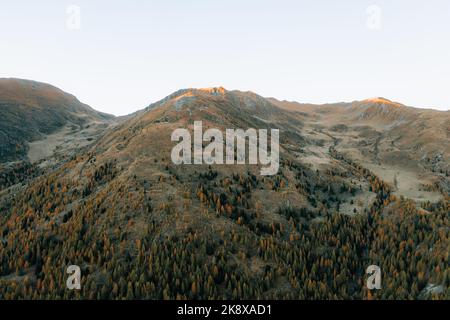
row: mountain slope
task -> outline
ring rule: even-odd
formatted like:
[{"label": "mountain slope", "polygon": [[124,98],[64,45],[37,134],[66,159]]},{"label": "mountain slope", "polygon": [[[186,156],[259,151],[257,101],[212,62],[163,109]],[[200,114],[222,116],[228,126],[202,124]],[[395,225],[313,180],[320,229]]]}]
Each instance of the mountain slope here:
[{"label": "mountain slope", "polygon": [[105,122],[111,120],[113,116],[101,113],[80,102],[73,96],[64,92],[57,88],[47,84],[32,81],[17,79],[0,79],[0,108],[2,116],[0,118],[0,162],[4,162],[26,158],[29,142],[43,139],[48,135],[57,131],[68,125],[73,126],[76,131],[91,122]]},{"label": "mountain slope", "polygon": [[436,195],[425,194],[424,190],[435,184],[449,192],[450,160],[450,111],[445,112],[408,107],[382,98],[375,98],[361,101],[328,105],[307,105],[284,101],[270,100],[276,105],[290,112],[292,116],[303,120],[305,125],[312,130],[318,129],[325,135],[324,139],[335,148],[349,157],[372,170],[392,185],[397,184],[398,194],[423,200],[430,199],[436,199]]},{"label": "mountain slope", "polygon": [[[212,88],[181,90],[110,127],[83,152],[65,160],[61,165],[22,186],[6,187],[0,193],[0,255],[0,298],[167,299],[309,299],[430,298],[425,289],[431,284],[443,290],[436,298],[448,297],[447,258],[450,241],[448,196],[443,189],[432,205],[394,196],[395,186],[385,182],[340,146],[347,128],[326,120],[341,113],[344,120],[352,106],[340,105],[300,110],[276,106],[277,102],[252,93]],[[280,169],[275,176],[260,176],[260,165],[174,165],[170,158],[172,146],[171,135],[176,128],[188,128],[192,133],[194,121],[202,121],[204,128],[280,129]],[[383,291],[369,293],[365,286],[365,269],[372,264],[378,264],[383,271]],[[72,263],[82,268],[82,289],[76,292],[65,289],[65,268]],[[349,140],[360,141],[365,133],[355,130]]]}]

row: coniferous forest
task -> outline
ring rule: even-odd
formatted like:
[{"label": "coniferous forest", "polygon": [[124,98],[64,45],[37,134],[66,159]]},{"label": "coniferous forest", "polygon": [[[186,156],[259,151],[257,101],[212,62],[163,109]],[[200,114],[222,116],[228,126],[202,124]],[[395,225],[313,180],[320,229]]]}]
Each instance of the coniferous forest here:
[{"label": "coniferous forest", "polygon": [[[366,169],[348,161],[348,173],[354,180],[363,179],[376,197],[368,210],[352,215],[338,213],[339,194],[357,192],[360,186],[349,184],[334,172],[322,174],[285,160],[279,174],[272,177],[257,176],[249,171],[225,176],[211,166],[203,171],[182,176],[182,169],[160,161],[165,173],[152,182],[133,176],[127,180],[118,182],[114,179],[123,170],[113,162],[93,166],[82,186],[60,177],[82,159],[73,159],[52,174],[41,176],[20,195],[2,203],[0,226],[0,298],[6,299],[301,299],[448,299],[450,275],[448,262],[449,246],[449,201],[418,209],[414,202],[391,194],[390,187]],[[279,206],[269,222],[260,203],[254,199],[254,193],[267,191],[279,198]],[[179,185],[187,186],[180,198],[157,202],[152,199],[154,184],[163,188]],[[66,267],[71,264],[80,265],[82,272],[82,289],[71,291],[66,289]],[[382,289],[373,291],[366,288],[366,268],[374,263],[382,269]],[[287,189],[307,197],[310,207],[294,207],[284,200]],[[431,283],[445,288],[445,292],[428,293],[426,287]]]}]

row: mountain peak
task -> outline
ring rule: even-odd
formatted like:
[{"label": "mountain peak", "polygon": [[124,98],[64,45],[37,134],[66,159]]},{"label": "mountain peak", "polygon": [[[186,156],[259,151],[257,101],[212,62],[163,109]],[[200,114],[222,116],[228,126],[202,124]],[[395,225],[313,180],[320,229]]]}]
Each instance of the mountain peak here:
[{"label": "mountain peak", "polygon": [[402,106],[402,104],[398,103],[382,97],[373,97],[375,98],[371,98],[361,101],[364,103],[379,104],[383,105],[396,106]]},{"label": "mountain peak", "polygon": [[197,89],[198,91],[213,94],[224,94],[228,91],[226,89],[220,86],[220,87],[201,88]]},{"label": "mountain peak", "polygon": [[209,87],[205,88],[192,88],[182,89],[177,91],[169,96],[170,97],[175,98],[173,97],[193,96],[208,95],[217,96],[221,96],[225,95],[228,91],[225,88],[221,87]]},{"label": "mountain peak", "polygon": [[[0,163],[16,160],[22,160],[27,158],[29,147],[29,143],[44,139],[49,135],[70,127],[71,139],[76,132],[80,132],[87,125],[100,123],[105,124],[114,117],[101,113],[82,103],[74,96],[48,84],[35,81],[12,78],[0,78],[0,108],[2,113],[0,121]],[[47,154],[44,150],[42,154]]]}]

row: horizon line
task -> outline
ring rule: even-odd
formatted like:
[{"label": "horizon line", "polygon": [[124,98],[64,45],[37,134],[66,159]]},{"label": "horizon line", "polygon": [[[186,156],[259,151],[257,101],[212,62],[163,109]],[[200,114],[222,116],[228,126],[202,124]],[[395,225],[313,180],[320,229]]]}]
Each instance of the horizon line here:
[{"label": "horizon line", "polygon": [[323,106],[341,104],[350,104],[354,103],[380,99],[390,103],[397,104],[409,108],[439,112],[450,112],[450,107],[443,107],[447,110],[442,110],[435,107],[427,107],[411,105],[387,98],[382,95],[376,95],[369,98],[361,99],[355,99],[347,101],[338,101],[321,103],[309,102],[303,102],[296,100],[282,99],[272,96],[265,96],[251,90],[227,89],[223,86],[220,85],[207,87],[193,87],[181,88],[163,96],[163,97],[155,100],[136,110],[126,114],[117,114],[106,111],[100,111],[97,107],[85,102],[75,94],[64,90],[64,89],[56,85],[46,82],[37,80],[14,77],[0,77],[0,80],[13,80],[34,82],[50,86],[62,91],[67,94],[74,96],[78,101],[89,106],[99,112],[107,113],[116,117],[125,117],[137,112],[144,110],[151,105],[159,102],[180,91],[187,90],[197,90],[201,91],[212,90],[224,90],[227,92],[231,92],[236,91],[244,93],[253,93],[265,99],[274,99],[280,102],[295,103],[301,105]]}]

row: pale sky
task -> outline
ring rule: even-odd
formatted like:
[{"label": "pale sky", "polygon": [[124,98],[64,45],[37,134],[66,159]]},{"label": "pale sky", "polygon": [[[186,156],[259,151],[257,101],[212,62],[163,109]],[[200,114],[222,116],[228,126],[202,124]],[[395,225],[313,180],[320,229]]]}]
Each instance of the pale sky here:
[{"label": "pale sky", "polygon": [[[72,94],[98,110],[118,115],[124,115],[142,108],[181,88],[223,86],[227,89],[251,90],[261,95],[302,102],[319,103],[357,100],[379,96],[417,107],[430,107],[443,110],[450,110],[450,0],[344,0],[278,1],[258,0],[164,0],[154,1],[132,0],[53,0],[28,1],[22,0],[0,0],[0,77],[17,77],[50,83]],[[80,10],[79,20],[76,7]]]}]

